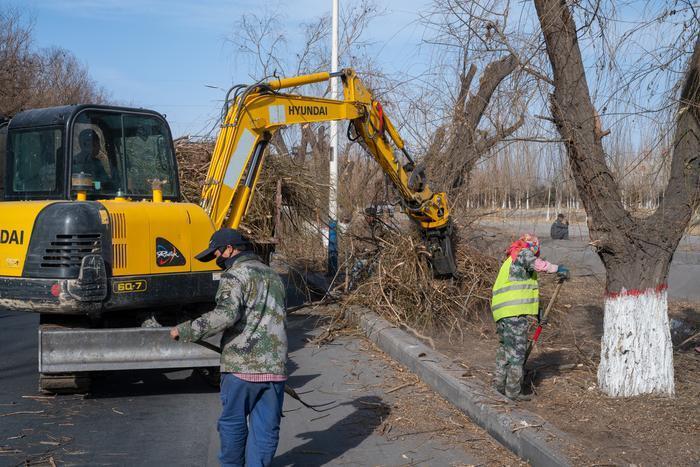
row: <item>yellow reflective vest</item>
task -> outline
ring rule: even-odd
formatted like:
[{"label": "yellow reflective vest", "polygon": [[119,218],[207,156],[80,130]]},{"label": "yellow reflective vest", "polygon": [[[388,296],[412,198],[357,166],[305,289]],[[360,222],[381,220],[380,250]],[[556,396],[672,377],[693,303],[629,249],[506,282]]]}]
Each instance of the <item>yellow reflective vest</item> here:
[{"label": "yellow reflective vest", "polygon": [[539,304],[539,292],[537,278],[537,274],[533,273],[530,279],[522,280],[516,280],[512,281],[509,279],[512,260],[509,256],[501,267],[497,278],[492,290],[491,310],[495,321],[498,321],[503,318],[525,315],[537,315]]}]

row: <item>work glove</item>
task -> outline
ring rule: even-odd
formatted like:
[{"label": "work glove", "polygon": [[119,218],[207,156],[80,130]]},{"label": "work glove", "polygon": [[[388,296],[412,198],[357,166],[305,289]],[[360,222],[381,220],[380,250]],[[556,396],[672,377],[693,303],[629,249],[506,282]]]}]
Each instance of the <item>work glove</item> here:
[{"label": "work glove", "polygon": [[557,275],[559,279],[563,281],[570,280],[570,272],[567,268],[562,265],[559,265],[557,271]]}]

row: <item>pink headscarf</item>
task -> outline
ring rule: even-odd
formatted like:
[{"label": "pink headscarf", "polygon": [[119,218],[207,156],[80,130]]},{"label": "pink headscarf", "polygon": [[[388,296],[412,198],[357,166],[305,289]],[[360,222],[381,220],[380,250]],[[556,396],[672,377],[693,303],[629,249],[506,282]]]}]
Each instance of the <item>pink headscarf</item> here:
[{"label": "pink headscarf", "polygon": [[539,246],[539,242],[538,238],[534,235],[530,234],[523,234],[518,240],[514,242],[508,247],[507,254],[514,262],[519,253],[522,249],[530,249],[534,253],[536,257],[539,257],[540,250]]}]

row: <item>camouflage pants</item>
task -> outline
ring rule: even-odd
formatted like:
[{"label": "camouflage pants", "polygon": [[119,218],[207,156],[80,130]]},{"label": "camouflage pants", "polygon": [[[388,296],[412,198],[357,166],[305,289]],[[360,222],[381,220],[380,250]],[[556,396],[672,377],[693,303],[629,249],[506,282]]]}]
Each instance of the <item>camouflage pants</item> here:
[{"label": "camouflage pants", "polygon": [[528,342],[528,330],[533,321],[533,317],[528,315],[500,319],[497,323],[497,329],[500,345],[496,354],[496,365],[494,383],[497,390],[512,398],[521,393],[524,361]]}]

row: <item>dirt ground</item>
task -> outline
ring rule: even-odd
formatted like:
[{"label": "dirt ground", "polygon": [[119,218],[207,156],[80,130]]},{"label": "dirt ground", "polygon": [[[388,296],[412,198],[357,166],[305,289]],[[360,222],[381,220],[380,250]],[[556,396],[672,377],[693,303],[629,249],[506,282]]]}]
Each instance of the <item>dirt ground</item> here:
[{"label": "dirt ground", "polygon": [[[674,398],[646,396],[615,400],[602,394],[596,385],[603,323],[604,272],[587,269],[581,259],[582,251],[572,250],[565,263],[575,276],[564,285],[549,320],[527,364],[526,392],[533,392],[533,401],[518,403],[524,408],[542,417],[570,436],[570,457],[575,465],[700,465],[700,354],[695,350],[697,339],[674,349],[675,383],[676,394]],[[463,378],[476,378],[491,386],[495,354],[498,343],[495,324],[489,311],[485,310],[482,315],[468,318],[469,322],[461,327],[463,334],[454,331],[450,336],[430,335],[439,350],[464,367]],[[549,224],[541,219],[534,223],[527,219],[482,219],[468,229],[460,231],[460,236],[478,251],[496,257],[502,257],[505,246],[522,231],[531,231],[541,236],[543,257],[547,258],[547,247],[553,253],[555,245],[549,239]],[[685,324],[690,334],[675,340],[674,344],[681,342],[689,335],[700,330],[700,300],[687,302],[669,298],[669,317]],[[681,271],[681,280],[688,288],[700,287],[700,281],[693,277],[697,268],[693,265]],[[555,287],[555,276],[543,274],[540,281],[543,297],[550,297]],[[571,220],[583,226],[577,234],[578,249],[585,249],[588,234],[582,219],[571,214]],[[700,246],[700,237],[688,234],[681,243],[694,254]],[[555,246],[568,252],[566,241]]]},{"label": "dirt ground", "polygon": [[[625,464],[648,465],[700,465],[700,356],[690,344],[674,351],[676,397],[672,399],[648,396],[625,399],[609,399],[598,390],[596,374],[599,358],[603,318],[603,284],[598,277],[576,277],[564,285],[557,304],[526,367],[531,370],[525,382],[535,397],[529,402],[521,402],[522,407],[543,417],[571,436],[575,445],[570,454],[576,465],[614,465]],[[482,316],[478,322],[466,329],[463,342],[448,341],[445,337],[437,340],[439,350],[460,362],[469,369],[464,375],[491,383],[497,339],[494,324],[490,316]],[[700,303],[669,301],[669,315],[700,328]],[[553,290],[554,280],[545,276],[540,281],[544,293]]]}]

